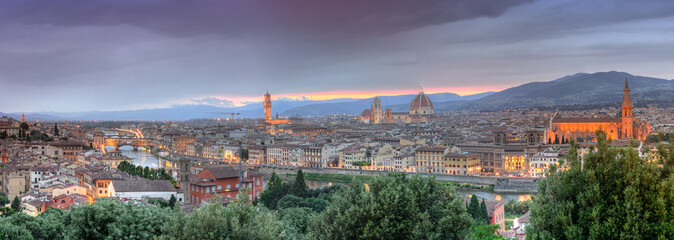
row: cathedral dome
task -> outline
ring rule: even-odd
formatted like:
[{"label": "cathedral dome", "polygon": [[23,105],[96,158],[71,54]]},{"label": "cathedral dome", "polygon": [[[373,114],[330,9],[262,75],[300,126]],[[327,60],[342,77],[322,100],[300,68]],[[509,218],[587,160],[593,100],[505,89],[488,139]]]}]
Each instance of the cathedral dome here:
[{"label": "cathedral dome", "polygon": [[434,112],[434,107],[432,102],[429,97],[425,95],[423,91],[421,91],[413,100],[410,105],[410,108],[409,113],[412,114],[433,114]]}]

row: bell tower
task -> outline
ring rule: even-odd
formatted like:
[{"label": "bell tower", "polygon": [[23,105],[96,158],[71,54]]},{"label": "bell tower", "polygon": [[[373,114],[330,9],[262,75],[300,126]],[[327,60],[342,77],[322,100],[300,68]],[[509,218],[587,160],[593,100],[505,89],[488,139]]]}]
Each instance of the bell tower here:
[{"label": "bell tower", "polygon": [[185,203],[189,203],[191,199],[190,196],[190,165],[191,161],[189,159],[183,158],[179,160],[179,165],[180,173],[179,171],[180,179],[180,188],[183,192],[183,202]]},{"label": "bell tower", "polygon": [[626,77],[625,83],[625,87],[623,91],[624,92],[622,106],[622,118],[621,116],[622,121],[621,138],[627,139],[633,137],[633,122],[632,103],[630,99],[630,93],[629,95],[630,90],[628,86],[628,81]]},{"label": "bell tower", "polygon": [[271,120],[271,108],[272,106],[270,94],[269,94],[267,90],[266,93],[264,95],[264,103],[263,103],[265,115],[265,120]]}]

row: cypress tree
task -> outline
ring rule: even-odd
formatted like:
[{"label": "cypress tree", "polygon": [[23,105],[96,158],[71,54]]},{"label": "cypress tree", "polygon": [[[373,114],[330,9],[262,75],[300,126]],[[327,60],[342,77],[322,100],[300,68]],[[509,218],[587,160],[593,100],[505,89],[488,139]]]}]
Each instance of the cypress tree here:
[{"label": "cypress tree", "polygon": [[54,135],[58,137],[59,135],[60,137],[60,134],[58,128],[57,123],[55,123],[54,128]]},{"label": "cypress tree", "polygon": [[16,211],[17,213],[22,211],[22,208],[20,198],[19,200],[18,195],[17,197],[16,195],[11,204],[11,208],[14,209],[15,213]]},{"label": "cypress tree", "polygon": [[175,196],[176,195],[171,195],[171,196],[168,203],[170,208],[173,209],[174,209],[176,204],[177,200]]},{"label": "cypress tree", "polygon": [[292,194],[299,197],[305,197],[307,192],[308,187],[307,186],[305,182],[302,170],[298,170],[297,176],[294,183],[292,187],[291,194]]},{"label": "cypress tree", "polygon": [[481,211],[479,210],[479,206],[480,206],[478,198],[473,194],[470,201],[469,207],[467,211],[473,218],[474,220],[479,221],[479,220],[481,217]]},{"label": "cypress tree", "polygon": [[489,221],[488,210],[485,203],[484,199],[483,199],[480,206],[482,220],[483,220],[485,224],[489,224]]}]

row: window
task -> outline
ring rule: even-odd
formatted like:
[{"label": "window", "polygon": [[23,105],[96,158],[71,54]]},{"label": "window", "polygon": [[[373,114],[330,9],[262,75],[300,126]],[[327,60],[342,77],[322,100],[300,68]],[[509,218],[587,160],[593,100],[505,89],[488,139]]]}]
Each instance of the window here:
[{"label": "window", "polygon": [[218,185],[217,188],[217,190],[221,190],[222,188],[222,186]]},{"label": "window", "polygon": [[239,188],[239,184],[237,182],[236,187],[237,188]]},{"label": "window", "polygon": [[226,187],[228,190],[231,189],[231,185],[227,185],[227,187]]},{"label": "window", "polygon": [[210,193],[210,188],[206,188],[206,193]]}]

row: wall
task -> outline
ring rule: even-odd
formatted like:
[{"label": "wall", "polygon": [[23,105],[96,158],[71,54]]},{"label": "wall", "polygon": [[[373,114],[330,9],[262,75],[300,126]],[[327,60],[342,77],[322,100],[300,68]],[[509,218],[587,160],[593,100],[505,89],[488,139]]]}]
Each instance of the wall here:
[{"label": "wall", "polygon": [[[443,181],[461,183],[476,185],[494,185],[494,192],[536,192],[539,178],[510,178],[491,176],[473,176],[451,175],[435,173],[436,180]],[[266,175],[276,172],[278,174],[296,174],[300,169],[305,173],[333,174],[375,176],[384,175],[391,172],[389,171],[375,171],[367,170],[345,169],[332,168],[324,169],[301,168],[272,166],[259,166],[257,170]],[[424,173],[419,173],[420,176],[427,177],[428,174]],[[413,175],[418,173],[408,173],[408,175]]]}]

